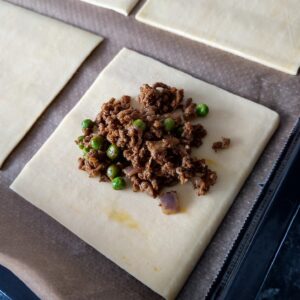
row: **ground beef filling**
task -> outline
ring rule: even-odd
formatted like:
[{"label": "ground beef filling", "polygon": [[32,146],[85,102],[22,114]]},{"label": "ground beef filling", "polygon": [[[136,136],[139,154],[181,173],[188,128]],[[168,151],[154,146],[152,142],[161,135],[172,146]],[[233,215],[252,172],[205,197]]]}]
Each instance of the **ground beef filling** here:
[{"label": "ground beef filling", "polygon": [[[156,83],[152,86],[145,84],[140,89],[140,93],[137,99],[140,105],[138,109],[132,106],[133,100],[127,95],[118,100],[113,98],[104,104],[96,118],[88,127],[83,129],[83,136],[80,142],[83,149],[87,149],[84,156],[79,159],[79,168],[85,171],[92,177],[99,176],[101,181],[111,181],[107,175],[107,167],[113,163],[121,170],[120,176],[126,177],[131,183],[132,189],[136,192],[140,191],[145,192],[153,197],[157,197],[165,187],[173,186],[178,183],[183,184],[190,181],[196,190],[198,195],[203,195],[209,191],[210,186],[215,184],[217,177],[216,173],[208,168],[204,159],[197,158],[192,155],[192,148],[201,146],[202,140],[207,133],[204,127],[200,124],[191,124],[192,120],[196,119],[196,105],[191,98],[184,100],[184,90],[168,86],[162,83]],[[120,154],[117,160],[113,161],[105,154],[110,144],[116,145],[120,149]],[[103,138],[101,149],[95,150],[90,148],[91,139],[99,136]],[[134,126],[134,120],[141,120],[145,126],[141,129]],[[169,131],[165,119],[171,120],[172,127]]]},{"label": "ground beef filling", "polygon": [[215,152],[219,152],[217,151],[221,150],[229,148],[231,140],[228,138],[222,137],[222,141],[218,141],[213,143],[212,148]]}]

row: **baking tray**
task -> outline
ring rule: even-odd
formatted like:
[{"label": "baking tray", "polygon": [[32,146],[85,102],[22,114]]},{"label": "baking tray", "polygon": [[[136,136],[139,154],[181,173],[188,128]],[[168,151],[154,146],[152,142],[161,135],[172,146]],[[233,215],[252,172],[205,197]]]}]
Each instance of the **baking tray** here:
[{"label": "baking tray", "polygon": [[299,120],[287,143],[268,181],[265,185],[235,244],[209,294],[207,299],[240,299],[247,300],[259,298],[264,284],[278,256],[290,230],[299,214],[300,204],[300,190],[299,186],[300,170],[300,122]]},{"label": "baking tray", "polygon": [[17,278],[14,274],[4,267],[0,265],[0,300],[38,300],[39,298],[21,281]]},{"label": "baking tray", "polygon": [[[272,173],[264,187],[256,203],[220,273],[210,291],[206,299],[241,299],[245,300],[249,299],[261,299],[264,285],[268,278],[271,271],[281,252],[291,228],[300,218],[300,205],[299,188],[297,184],[300,173],[300,122],[299,120],[285,147]],[[0,300],[15,299],[34,300],[39,299],[28,288],[7,269],[0,266]],[[289,295],[289,299],[297,299],[295,294]]]},{"label": "baking tray", "polygon": [[[49,293],[61,299],[117,299],[122,294],[122,300],[162,299],[155,294],[49,217],[25,201],[8,188],[26,164],[49,137],[67,113],[73,108],[103,69],[123,47],[137,51],[190,74],[200,79],[275,110],[280,114],[281,125],[269,143],[223,221],[216,234],[186,283],[178,298],[193,300],[203,299],[220,270],[249,213],[261,189],[259,184],[265,181],[281,151],[300,113],[299,101],[300,89],[300,77],[287,75],[227,53],[135,21],[134,15],[143,4],[144,0],[140,2],[129,17],[76,0],[7,0],[10,2],[101,35],[105,40],[82,65],[68,84],[39,119],[6,161],[0,171],[0,254],[3,258],[2,263],[16,274],[43,300]],[[38,274],[33,279],[32,274]]]}]

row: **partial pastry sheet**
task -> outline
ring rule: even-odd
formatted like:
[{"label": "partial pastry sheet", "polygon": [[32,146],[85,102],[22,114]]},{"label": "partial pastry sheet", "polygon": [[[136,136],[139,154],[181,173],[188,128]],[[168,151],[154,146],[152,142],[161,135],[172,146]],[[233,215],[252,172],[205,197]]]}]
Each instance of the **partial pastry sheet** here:
[{"label": "partial pastry sheet", "polygon": [[52,19],[0,0],[0,101],[0,167],[9,154],[30,128],[43,111],[50,103],[69,80],[80,65],[95,47],[101,42],[102,38],[93,34]]},{"label": "partial pastry sheet", "polygon": [[[278,114],[267,108],[208,84],[150,58],[124,48],[104,70],[73,110],[68,114],[49,139],[26,166],[10,187],[27,200],[51,216],[100,252],[159,294],[168,299],[174,298],[183,285],[188,276],[211,239],[259,156],[278,125],[279,119]],[[190,184],[176,187],[182,204],[182,212],[175,215],[167,216],[162,213],[157,201],[144,193],[134,193],[129,188],[123,191],[114,191],[109,183],[99,183],[97,179],[88,178],[86,173],[77,169],[77,158],[82,154],[73,141],[81,133],[80,124],[83,119],[95,117],[102,104],[113,96],[117,98],[125,94],[136,97],[142,84],[161,81],[173,86],[185,88],[185,97],[191,97],[196,101],[206,102],[210,108],[209,116],[200,120],[208,131],[208,135],[199,149],[195,150],[195,156],[206,158],[211,168],[218,172],[218,182],[206,196],[198,197]],[[232,142],[231,148],[215,154],[211,147],[212,143],[222,136],[230,137]]]},{"label": "partial pastry sheet", "polygon": [[188,3],[184,0],[148,0],[136,16],[138,20],[153,26],[160,28],[232,53],[287,73],[296,75],[300,64],[300,1],[296,0],[266,0],[262,1],[234,0],[189,0]]},{"label": "partial pastry sheet", "polygon": [[98,6],[110,9],[125,15],[128,15],[135,5],[136,5],[139,0],[80,0],[84,2],[85,2]]}]

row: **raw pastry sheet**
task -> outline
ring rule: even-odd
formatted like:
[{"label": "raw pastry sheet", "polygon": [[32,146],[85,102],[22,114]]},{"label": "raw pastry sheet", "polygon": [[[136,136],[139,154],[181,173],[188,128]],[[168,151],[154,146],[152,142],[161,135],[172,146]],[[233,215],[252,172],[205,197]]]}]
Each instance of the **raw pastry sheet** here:
[{"label": "raw pastry sheet", "polygon": [[128,15],[135,5],[136,5],[139,0],[80,0],[84,2],[85,2],[98,6],[106,8],[111,9],[125,15]]},{"label": "raw pastry sheet", "polygon": [[69,80],[79,66],[96,46],[101,42],[102,38],[93,34],[22,8],[0,0],[0,71],[0,167],[5,159],[26,133],[43,111],[50,103]]},{"label": "raw pastry sheet", "polygon": [[[203,299],[223,263],[225,258],[251,209],[261,189],[260,185],[264,183],[300,113],[299,99],[300,91],[300,76],[291,76],[196,42],[146,25],[134,19],[134,12],[127,18],[106,9],[97,9],[93,6],[80,1],[68,0],[9,0],[14,3],[96,33],[101,36],[108,37],[88,58],[52,104],[37,121],[34,126],[7,160],[0,172],[0,263],[6,265],[18,275],[44,299],[102,299],[119,300],[121,294],[123,300],[151,300],[161,298],[131,276],[55,221],[16,194],[9,187],[28,161],[32,158],[66,115],[80,99],[102,70],[124,46],[134,49],[203,80],[264,105],[278,112],[281,120],[280,127],[270,142],[206,250],[179,295],[178,299],[198,300]],[[143,0],[136,6],[135,11],[143,4]]]},{"label": "raw pastry sheet", "polygon": [[[276,113],[267,108],[203,82],[138,53],[123,49],[100,75],[78,104],[65,118],[50,138],[26,166],[10,187],[21,196],[51,216],[118,265],[165,298],[172,299],[176,296],[215,232],[239,190],[278,124],[279,119]],[[81,152],[74,143],[74,138],[80,134],[80,122],[87,117],[93,119],[102,104],[112,97],[119,98],[125,94],[136,98],[141,84],[152,83],[161,81],[173,86],[185,88],[185,97],[191,97],[196,101],[205,101],[210,108],[209,116],[200,120],[209,133],[203,144],[193,155],[207,159],[210,167],[218,172],[218,182],[207,195],[199,198],[190,184],[176,186],[180,199],[183,212],[172,216],[162,214],[157,202],[144,193],[135,193],[129,188],[123,191],[114,191],[109,183],[99,183],[96,178],[90,179],[87,174],[77,169],[77,159]],[[230,136],[232,143],[230,150],[215,154],[211,147],[212,143],[222,136]]]},{"label": "raw pastry sheet", "polygon": [[232,53],[287,73],[296,75],[300,64],[300,2],[297,0],[281,0],[277,1],[271,0],[258,1],[240,0],[192,0],[188,1],[182,0],[148,0],[137,15],[137,19],[145,23],[186,37]]}]

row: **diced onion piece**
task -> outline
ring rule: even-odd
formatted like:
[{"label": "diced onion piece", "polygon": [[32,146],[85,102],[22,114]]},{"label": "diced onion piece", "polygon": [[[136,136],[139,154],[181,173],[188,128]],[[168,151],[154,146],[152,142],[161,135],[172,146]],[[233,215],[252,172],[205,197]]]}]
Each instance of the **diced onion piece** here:
[{"label": "diced onion piece", "polygon": [[162,209],[163,213],[168,214],[173,214],[177,213],[180,209],[179,202],[176,191],[171,191],[163,194],[159,197],[160,199],[160,205]]},{"label": "diced onion piece", "polygon": [[130,177],[140,172],[141,170],[138,168],[134,168],[131,166],[129,166],[125,168],[124,167],[123,171],[127,177]]}]

